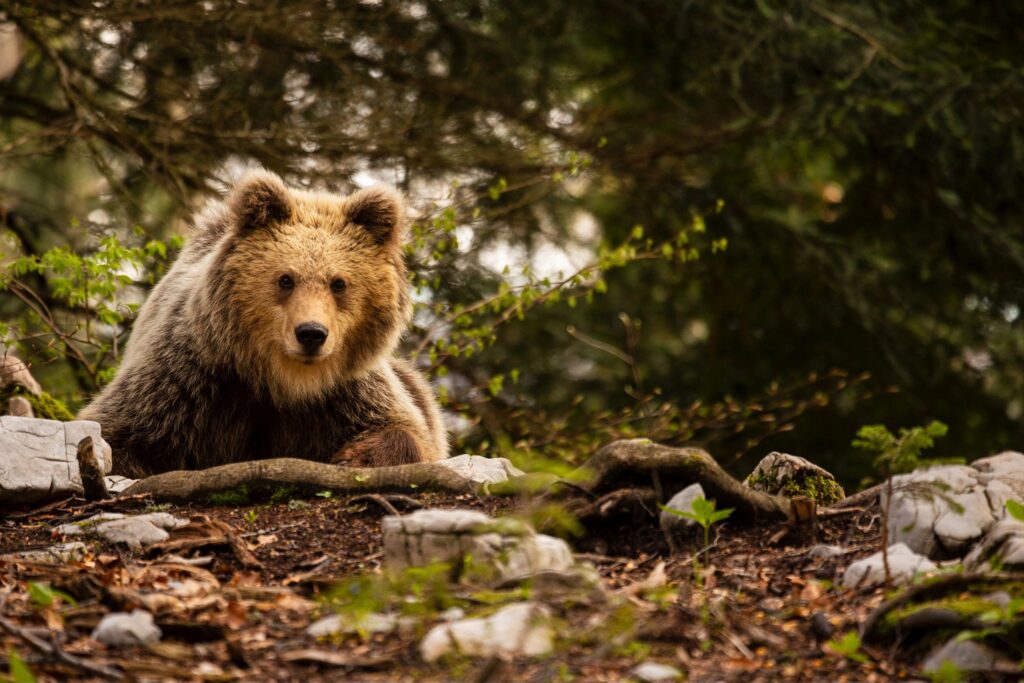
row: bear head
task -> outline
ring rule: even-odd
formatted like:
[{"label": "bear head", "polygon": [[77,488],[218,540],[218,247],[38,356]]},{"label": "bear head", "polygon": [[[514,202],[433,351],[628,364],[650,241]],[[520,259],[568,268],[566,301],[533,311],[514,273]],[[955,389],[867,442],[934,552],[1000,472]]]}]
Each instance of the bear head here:
[{"label": "bear head", "polygon": [[358,376],[382,357],[391,356],[411,315],[409,284],[403,258],[404,208],[401,196],[393,188],[368,188],[347,196],[289,189],[277,175],[262,171],[248,174],[235,186],[228,199],[212,306],[228,310],[222,324],[229,326],[237,371],[282,404],[320,399],[340,383]]}]

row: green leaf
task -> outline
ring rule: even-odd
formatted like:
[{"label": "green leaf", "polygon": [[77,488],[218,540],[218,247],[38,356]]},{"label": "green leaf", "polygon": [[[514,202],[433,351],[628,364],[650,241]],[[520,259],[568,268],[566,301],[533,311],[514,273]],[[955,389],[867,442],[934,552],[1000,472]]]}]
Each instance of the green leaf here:
[{"label": "green leaf", "polygon": [[10,680],[14,683],[36,683],[37,680],[35,676],[15,650],[11,648],[8,655],[8,665],[10,673]]},{"label": "green leaf", "polygon": [[1006,501],[1006,510],[1013,518],[1024,522],[1024,505],[1017,501],[1012,499]]}]

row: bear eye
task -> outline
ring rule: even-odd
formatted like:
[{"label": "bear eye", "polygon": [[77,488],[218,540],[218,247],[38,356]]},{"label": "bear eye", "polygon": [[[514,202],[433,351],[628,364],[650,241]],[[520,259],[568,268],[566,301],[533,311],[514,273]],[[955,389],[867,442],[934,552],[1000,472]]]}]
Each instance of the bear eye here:
[{"label": "bear eye", "polygon": [[286,274],[279,277],[278,284],[281,289],[289,290],[294,288],[294,282],[291,276]]},{"label": "bear eye", "polygon": [[342,292],[346,289],[347,285],[345,281],[341,278],[337,278],[332,281],[330,286],[333,293],[337,294]]}]

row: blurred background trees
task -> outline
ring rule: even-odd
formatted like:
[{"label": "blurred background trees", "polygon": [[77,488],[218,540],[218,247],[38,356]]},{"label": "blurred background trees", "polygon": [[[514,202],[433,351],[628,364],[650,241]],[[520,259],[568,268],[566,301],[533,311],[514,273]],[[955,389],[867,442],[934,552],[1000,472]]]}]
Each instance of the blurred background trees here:
[{"label": "blurred background trees", "polygon": [[[702,3],[661,0],[508,2],[154,1],[0,1],[0,209],[8,271],[0,314],[44,385],[78,406],[106,376],[100,367],[84,373],[74,351],[111,364],[145,289],[164,265],[163,240],[184,232],[188,216],[248,165],[264,165],[297,184],[345,191],[380,180],[405,190],[418,216],[411,253],[421,309],[407,344],[436,375],[462,425],[465,448],[522,448],[566,458],[620,433],[706,443],[723,462],[776,447],[820,461],[849,482],[870,465],[847,446],[861,423],[916,424],[935,418],[950,425],[949,454],[971,458],[1019,444],[1024,436],[1024,235],[1021,155],[1024,151],[1024,10],[1011,3],[774,1]],[[86,293],[90,263],[116,243],[121,253],[108,287]],[[107,298],[118,313],[81,334]],[[47,325],[18,286],[38,296],[55,325]],[[56,265],[33,260],[56,246],[69,250]]]}]

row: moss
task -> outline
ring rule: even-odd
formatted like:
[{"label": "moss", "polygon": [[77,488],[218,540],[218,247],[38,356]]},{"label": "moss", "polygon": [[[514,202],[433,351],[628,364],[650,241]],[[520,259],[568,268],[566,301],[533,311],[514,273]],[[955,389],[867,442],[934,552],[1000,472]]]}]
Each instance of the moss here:
[{"label": "moss", "polygon": [[251,498],[250,492],[247,486],[243,485],[236,488],[217,493],[211,494],[207,497],[207,503],[212,505],[241,506],[251,504]]},{"label": "moss", "polygon": [[[845,495],[843,489],[834,479],[816,474],[807,474],[784,481],[778,494],[790,498],[805,496],[814,500],[820,505],[829,505],[843,499]],[[752,488],[764,490],[773,490],[779,483],[769,474],[762,474],[748,477],[745,483]]]},{"label": "moss", "polygon": [[47,392],[43,392],[38,395],[32,394],[20,386],[12,386],[0,391],[0,400],[5,405],[10,398],[17,396],[22,396],[26,398],[31,406],[35,417],[63,421],[71,421],[76,419],[64,403]]}]

